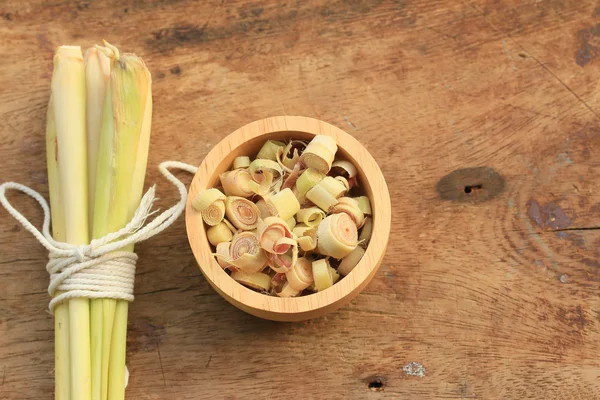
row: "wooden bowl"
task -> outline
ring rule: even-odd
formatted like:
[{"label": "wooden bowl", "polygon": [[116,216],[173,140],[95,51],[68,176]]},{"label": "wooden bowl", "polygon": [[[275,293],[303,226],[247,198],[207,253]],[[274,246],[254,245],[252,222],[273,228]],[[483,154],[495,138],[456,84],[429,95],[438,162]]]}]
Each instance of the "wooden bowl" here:
[{"label": "wooden bowl", "polygon": [[[349,302],[368,284],[376,272],[383,258],[389,237],[391,220],[391,207],[388,189],[382,173],[376,162],[366,149],[354,138],[337,127],[313,118],[294,116],[281,116],[263,119],[247,124],[226,137],[212,149],[202,162],[189,190],[186,208],[186,222],[188,238],[195,257],[203,274],[218,293],[233,305],[253,315],[270,320],[283,321],[297,321],[318,317],[336,309]],[[332,136],[338,144],[338,154],[353,163],[359,171],[359,183],[371,201],[373,216],[373,228],[371,240],[362,259],[352,272],[331,287],[321,292],[294,298],[280,298],[259,293],[245,287],[232,279],[219,265],[211,254],[213,251],[207,239],[205,226],[200,213],[192,208],[190,199],[194,199],[199,191],[216,186],[220,174],[230,169],[235,158],[243,155],[254,156],[267,139],[283,140],[292,139],[311,140],[316,134]]]}]

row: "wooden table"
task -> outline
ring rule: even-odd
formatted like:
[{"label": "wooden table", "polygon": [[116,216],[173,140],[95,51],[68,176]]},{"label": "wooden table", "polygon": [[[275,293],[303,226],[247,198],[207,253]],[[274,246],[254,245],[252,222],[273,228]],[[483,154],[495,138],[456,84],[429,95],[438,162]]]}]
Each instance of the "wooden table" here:
[{"label": "wooden table", "polygon": [[[183,217],[165,233],[138,246],[137,294],[129,315],[128,364],[131,374],[128,399],[599,399],[600,281],[600,129],[598,85],[600,72],[600,7],[592,0],[335,1],[255,2],[156,0],[47,2],[7,0],[0,7],[0,180],[19,181],[47,195],[44,130],[54,48],[61,44],[91,45],[104,38],[145,58],[153,74],[155,107],[147,183],[157,183],[163,209],[175,201],[174,189],[156,172],[159,161],[174,159],[197,164],[222,137],[249,121],[273,115],[307,115],[340,126],[365,144],[379,163],[387,179],[394,205],[392,238],[379,274],[354,303],[322,319],[291,324],[262,321],[233,308],[215,293],[200,274],[187,243]],[[46,251],[0,208],[0,397],[11,399],[51,398],[53,385],[53,321],[47,310]],[[31,200],[15,194],[10,197],[39,226],[42,214]]]}]

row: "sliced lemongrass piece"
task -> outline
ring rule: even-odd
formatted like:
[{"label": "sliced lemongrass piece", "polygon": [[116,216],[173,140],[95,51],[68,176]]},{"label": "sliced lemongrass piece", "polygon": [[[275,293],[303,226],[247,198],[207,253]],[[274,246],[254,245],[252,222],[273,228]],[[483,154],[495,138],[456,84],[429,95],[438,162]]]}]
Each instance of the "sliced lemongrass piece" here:
[{"label": "sliced lemongrass piece", "polygon": [[304,198],[307,192],[311,189],[322,180],[326,176],[318,170],[312,168],[308,168],[299,176],[296,182],[295,187],[295,193],[296,197],[300,200]]},{"label": "sliced lemongrass piece", "polygon": [[306,147],[306,143],[302,141],[297,140],[293,140],[288,143],[284,149],[280,149],[277,154],[277,161],[283,168],[287,172],[291,172],[300,159],[300,155],[301,151]]},{"label": "sliced lemongrass piece", "polygon": [[294,187],[302,171],[301,170],[301,165],[302,164],[298,163],[289,172],[287,177],[283,183],[281,189],[282,190],[287,188],[291,188],[290,189]]},{"label": "sliced lemongrass piece", "polygon": [[243,230],[251,230],[257,227],[258,222],[260,218],[260,212],[257,206],[253,203],[245,198],[234,196],[228,196],[225,202],[225,213],[229,221],[237,228]]},{"label": "sliced lemongrass piece", "polygon": [[302,250],[306,252],[314,250],[317,246],[317,238],[316,240],[317,229],[313,227],[308,229],[303,232],[303,235],[298,237],[297,240],[298,244]]},{"label": "sliced lemongrass piece", "polygon": [[326,212],[339,201],[333,195],[319,185],[315,186],[306,193],[306,198],[314,204]]},{"label": "sliced lemongrass piece", "polygon": [[273,215],[275,215],[284,220],[291,218],[300,210],[300,205],[297,199],[294,195],[291,189],[287,188],[269,197],[266,201],[269,211]]},{"label": "sliced lemongrass piece", "polygon": [[283,241],[283,239],[292,239],[292,234],[285,221],[277,217],[268,217],[263,220],[258,220],[257,231],[257,235],[260,247],[269,253],[278,254],[284,254],[289,250],[292,244],[288,241]]},{"label": "sliced lemongrass piece", "polygon": [[259,200],[255,203],[258,208],[260,212],[260,216],[263,220],[264,219],[270,216],[274,216],[271,213],[269,208],[265,200],[261,198],[260,200]]},{"label": "sliced lemongrass piece", "polygon": [[367,247],[371,237],[372,231],[372,218],[368,217],[364,219],[364,221],[360,234],[358,238],[360,245],[365,248]]},{"label": "sliced lemongrass piece", "polygon": [[249,188],[255,193],[261,196],[265,196],[275,187],[279,184],[281,184],[281,180],[284,172],[281,166],[277,162],[266,159],[257,159],[252,162],[248,168],[248,172],[253,179],[248,184]]},{"label": "sliced lemongrass piece", "polygon": [[303,236],[306,231],[314,228],[312,227],[310,227],[304,224],[298,224],[292,229],[292,233],[298,237]]},{"label": "sliced lemongrass piece", "polygon": [[330,213],[334,214],[341,213],[346,213],[352,218],[356,225],[358,227],[362,225],[364,220],[364,215],[360,208],[358,203],[355,199],[348,197],[342,197],[338,199],[338,203],[330,209]]},{"label": "sliced lemongrass piece", "polygon": [[328,271],[332,281],[332,284],[334,284],[340,279],[340,275],[333,267],[329,266]]},{"label": "sliced lemongrass piece", "polygon": [[198,193],[197,197],[192,202],[192,207],[196,210],[200,212],[205,223],[211,226],[215,226],[222,221],[226,210],[225,203],[226,197],[220,190],[213,188],[205,190]]},{"label": "sliced lemongrass piece", "polygon": [[316,185],[321,187],[329,193],[334,197],[337,198],[343,195],[347,191],[346,187],[343,183],[336,179],[329,176],[324,177],[321,181]]},{"label": "sliced lemongrass piece", "polygon": [[341,176],[336,176],[335,179],[343,185],[345,189],[345,192],[348,192],[351,188],[351,186],[349,182],[345,177]]},{"label": "sliced lemongrass piece", "polygon": [[280,149],[283,150],[287,146],[283,142],[272,140],[268,140],[262,147],[255,158],[259,159],[263,159],[275,161],[277,160],[277,154]]},{"label": "sliced lemongrass piece", "polygon": [[264,252],[260,247],[256,235],[252,232],[240,232],[234,235],[229,249],[229,257],[219,253],[214,253],[214,255],[223,262],[245,272],[252,273],[261,271],[267,265],[267,259]]},{"label": "sliced lemongrass piece", "polygon": [[342,259],[337,269],[338,273],[344,276],[348,275],[356,266],[365,254],[365,250],[362,246],[357,246],[352,252]]},{"label": "sliced lemongrass piece", "polygon": [[294,217],[290,217],[290,218],[286,220],[286,224],[287,224],[290,230],[294,229],[296,225],[296,219]]},{"label": "sliced lemongrass piece", "polygon": [[270,268],[274,271],[278,273],[287,273],[296,264],[298,257],[298,246],[295,239],[282,238],[279,242],[290,244],[291,248],[286,254],[280,254],[266,253],[268,260],[268,264]]},{"label": "sliced lemongrass piece", "polygon": [[276,291],[277,296],[280,297],[295,297],[299,295],[301,291],[292,288],[288,281],[287,283],[286,281],[280,291]]},{"label": "sliced lemongrass piece", "polygon": [[372,215],[371,204],[369,198],[366,196],[361,196],[354,198],[357,202],[359,207],[364,214],[368,215]]},{"label": "sliced lemongrass piece", "polygon": [[266,274],[261,272],[249,273],[242,271],[234,271],[230,274],[232,278],[243,285],[255,290],[262,291],[269,291],[271,284],[271,277]]},{"label": "sliced lemongrass piece", "polygon": [[335,175],[340,175],[346,178],[354,178],[357,174],[357,170],[355,166],[351,162],[343,160],[337,160],[332,163],[331,172]]},{"label": "sliced lemongrass piece", "polygon": [[219,243],[228,242],[232,241],[233,234],[229,228],[224,222],[220,222],[220,223],[207,229],[206,233],[209,241],[213,246],[217,246]]},{"label": "sliced lemongrass piece", "polygon": [[333,279],[332,275],[329,270],[330,267],[328,259],[320,259],[312,262],[312,269],[314,281],[314,286],[317,291],[321,291],[327,289],[333,285]]},{"label": "sliced lemongrass piece", "polygon": [[251,159],[247,156],[241,156],[235,158],[233,164],[233,169],[247,168],[250,164]]},{"label": "sliced lemongrass piece", "polygon": [[220,179],[224,193],[228,196],[235,196],[247,198],[255,194],[251,189],[252,178],[248,171],[241,169],[235,169],[235,170],[226,172],[220,175]]},{"label": "sliced lemongrass piece", "polygon": [[329,172],[337,150],[337,145],[333,137],[322,135],[317,135],[310,142],[300,157],[300,161],[308,168],[313,168],[324,173]]},{"label": "sliced lemongrass piece", "polygon": [[349,215],[345,213],[331,215],[325,218],[318,227],[317,234],[317,245],[319,253],[323,255],[327,255],[339,259],[344,257],[354,250],[358,244],[358,235],[356,225]]},{"label": "sliced lemongrass piece", "polygon": [[238,231],[228,220],[224,218],[222,222],[227,226],[230,231],[234,234]]},{"label": "sliced lemongrass piece", "polygon": [[312,271],[312,262],[304,257],[300,257],[297,261],[291,270],[286,273],[287,282],[292,289],[299,291],[301,291],[309,287],[314,281]]},{"label": "sliced lemongrass piece", "polygon": [[297,221],[304,224],[309,227],[313,227],[318,225],[322,221],[326,214],[326,213],[317,207],[308,207],[310,208],[301,209],[296,213],[296,217]]},{"label": "sliced lemongrass piece", "polygon": [[217,261],[222,268],[226,269],[232,266],[224,260],[230,257],[230,250],[231,242],[221,242],[216,245],[216,253],[221,256],[216,257]]}]

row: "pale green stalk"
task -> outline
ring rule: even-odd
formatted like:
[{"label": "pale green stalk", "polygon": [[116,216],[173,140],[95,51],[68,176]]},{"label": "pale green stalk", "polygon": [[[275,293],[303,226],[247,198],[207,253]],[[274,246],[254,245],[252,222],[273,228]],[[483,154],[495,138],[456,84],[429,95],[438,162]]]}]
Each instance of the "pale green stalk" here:
[{"label": "pale green stalk", "polygon": [[[103,115],[103,111],[106,95],[106,90],[110,76],[110,59],[103,53],[94,47],[87,50],[84,58],[86,78],[86,93],[87,97],[86,108],[87,141],[88,157],[88,171],[89,231],[93,234],[93,220],[97,161]],[[103,299],[90,299],[90,308],[91,352],[92,400],[100,400],[102,396],[102,360],[104,331],[107,330],[109,334],[113,326],[103,327]]]},{"label": "pale green stalk", "polygon": [[[85,73],[82,53],[78,46],[60,46],[54,56],[54,68],[52,82],[52,96],[55,108],[55,118],[58,146],[58,163],[60,170],[61,193],[64,205],[66,242],[77,245],[89,243],[88,220],[88,202],[86,132],[86,110]],[[71,372],[71,399],[76,400],[91,400],[90,328],[89,299],[76,298],[69,301],[70,364]]]},{"label": "pale green stalk", "polygon": [[[53,239],[62,242],[66,241],[64,212],[60,184],[59,168],[58,164],[56,127],[54,115],[54,106],[52,96],[48,104],[47,115],[46,135],[47,163]],[[70,376],[69,363],[70,359],[69,350],[69,312],[67,304],[61,303],[56,306],[54,310],[55,324],[55,400],[70,400]]]}]

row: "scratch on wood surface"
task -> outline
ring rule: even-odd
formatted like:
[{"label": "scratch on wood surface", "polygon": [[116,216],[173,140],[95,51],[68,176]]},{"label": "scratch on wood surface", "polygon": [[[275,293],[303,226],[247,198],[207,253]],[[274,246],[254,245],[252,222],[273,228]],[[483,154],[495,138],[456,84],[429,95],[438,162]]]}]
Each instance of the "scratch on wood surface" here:
[{"label": "scratch on wood surface", "polygon": [[165,375],[164,370],[161,353],[160,348],[160,342],[157,337],[155,333],[154,335],[157,347],[157,351],[159,359],[160,367],[163,380],[163,386],[166,386],[166,379]]},{"label": "scratch on wood surface", "polygon": [[212,355],[210,355],[208,360],[205,366],[205,368],[208,368],[210,364],[212,359]]}]

